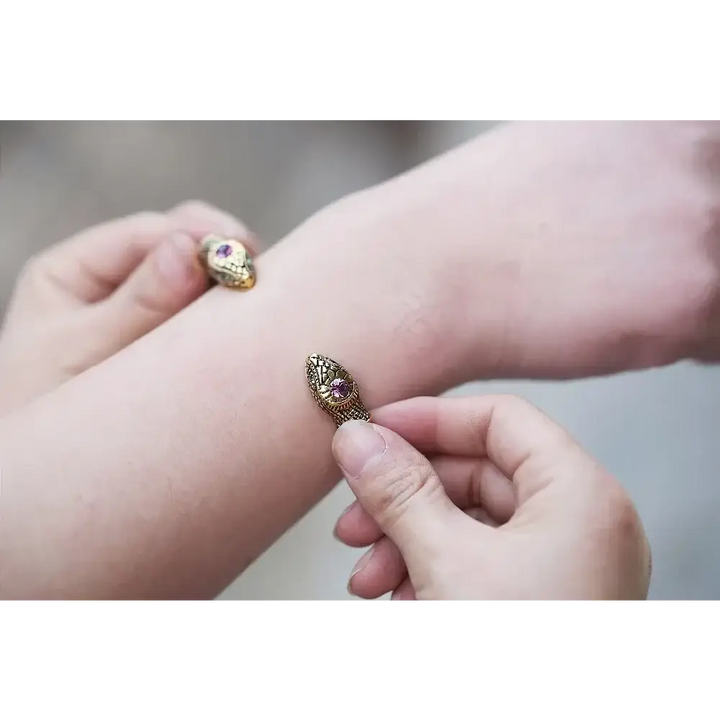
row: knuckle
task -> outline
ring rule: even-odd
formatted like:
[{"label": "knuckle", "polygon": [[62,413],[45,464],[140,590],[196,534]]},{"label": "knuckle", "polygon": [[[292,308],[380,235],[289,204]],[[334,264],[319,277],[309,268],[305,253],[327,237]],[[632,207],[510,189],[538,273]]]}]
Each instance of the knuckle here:
[{"label": "knuckle", "polygon": [[211,204],[201,200],[189,200],[178,205],[169,212],[170,218],[176,223],[189,226],[185,230],[206,234],[210,232],[233,236],[243,237],[247,240],[248,231],[242,221],[231,214]]},{"label": "knuckle", "polygon": [[597,478],[591,485],[593,513],[595,517],[594,525],[599,541],[605,544],[615,544],[619,543],[621,547],[637,547],[644,542],[644,530],[637,510],[629,495],[616,479],[606,473],[599,473]]},{"label": "knuckle", "polygon": [[499,428],[503,430],[514,423],[519,419],[526,418],[540,412],[533,404],[521,396],[512,394],[499,394],[492,397],[492,404],[489,415],[482,413],[473,420],[476,432],[483,435]]},{"label": "knuckle", "polygon": [[139,291],[134,296],[133,300],[135,307],[144,314],[152,316],[165,316],[168,312],[168,300],[165,294],[159,292],[155,293],[151,291]]},{"label": "knuckle", "polygon": [[150,249],[162,240],[171,235],[172,227],[168,219],[164,214],[153,211],[143,211],[127,218],[125,222],[117,227],[126,237],[127,251],[134,259],[135,264],[139,264],[145,257]]},{"label": "knuckle", "polygon": [[511,394],[502,394],[497,397],[497,401],[496,405],[498,410],[509,415],[527,414],[529,412],[539,412],[536,406],[522,396]]},{"label": "knuckle", "polygon": [[192,199],[183,202],[174,207],[171,212],[176,215],[201,215],[214,214],[218,213],[217,209],[205,201],[197,199]]},{"label": "knuckle", "polygon": [[35,291],[46,282],[49,276],[53,275],[53,264],[49,250],[44,250],[27,259],[20,271],[16,285],[19,291],[26,292],[31,292]]},{"label": "knuckle", "polygon": [[392,522],[404,514],[412,501],[420,496],[424,499],[433,495],[440,490],[440,483],[431,466],[422,464],[415,464],[408,466],[401,466],[393,464],[375,478],[374,483],[378,492],[372,494],[376,499],[374,510],[378,519]]},{"label": "knuckle", "polygon": [[45,268],[47,264],[45,252],[41,252],[27,259],[21,269],[19,276],[21,281],[31,280],[39,275],[43,274]]},{"label": "knuckle", "polygon": [[136,236],[145,237],[159,235],[167,233],[170,227],[167,217],[163,213],[152,211],[144,211],[128,217],[131,235]]},{"label": "knuckle", "polygon": [[615,527],[633,532],[637,530],[640,524],[639,517],[634,504],[625,490],[612,478],[607,484],[607,504],[609,511],[609,516],[612,520]]}]

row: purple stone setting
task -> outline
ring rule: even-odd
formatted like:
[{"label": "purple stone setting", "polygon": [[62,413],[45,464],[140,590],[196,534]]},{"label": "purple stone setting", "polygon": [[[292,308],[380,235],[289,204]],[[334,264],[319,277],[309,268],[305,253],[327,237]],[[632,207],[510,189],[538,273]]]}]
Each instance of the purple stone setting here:
[{"label": "purple stone setting", "polygon": [[229,244],[222,244],[217,248],[216,252],[216,256],[221,258],[225,258],[232,254],[233,250]]},{"label": "purple stone setting", "polygon": [[351,389],[350,385],[345,379],[337,378],[330,383],[330,388],[332,396],[336,399],[345,399],[350,395]]}]

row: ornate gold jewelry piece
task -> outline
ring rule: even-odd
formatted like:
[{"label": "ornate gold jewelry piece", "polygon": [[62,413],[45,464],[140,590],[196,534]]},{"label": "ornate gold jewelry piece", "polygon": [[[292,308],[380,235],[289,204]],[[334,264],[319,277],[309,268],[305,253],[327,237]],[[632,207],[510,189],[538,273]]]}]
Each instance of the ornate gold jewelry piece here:
[{"label": "ornate gold jewelry piece", "polygon": [[209,276],[218,283],[226,287],[237,289],[249,289],[253,287],[256,281],[256,274],[253,260],[244,245],[236,240],[208,234],[202,241],[199,252],[200,261]]},{"label": "ornate gold jewelry piece", "polygon": [[329,358],[318,354],[313,354],[307,358],[305,368],[307,382],[311,393],[316,402],[333,420],[338,428],[348,420],[359,420],[370,421],[370,414],[364,406],[361,400],[357,384],[352,376],[343,366]]}]

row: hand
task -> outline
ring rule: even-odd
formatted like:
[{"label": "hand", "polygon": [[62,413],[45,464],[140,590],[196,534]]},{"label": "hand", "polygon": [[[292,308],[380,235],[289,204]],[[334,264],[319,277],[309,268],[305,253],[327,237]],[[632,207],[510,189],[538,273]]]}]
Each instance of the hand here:
[{"label": "hand", "polygon": [[255,242],[241,222],[210,206],[196,202],[183,204],[166,213],[144,213],[96,226],[46,250],[29,261],[19,279],[0,340],[0,411],[4,412],[54,388],[114,354],[174,315],[204,292],[207,286],[206,277],[196,258],[198,240],[206,234],[215,233],[241,238],[256,252]]},{"label": "hand", "polygon": [[[684,358],[720,360],[720,123],[521,123],[502,126],[432,162],[360,196],[356,216],[344,222],[346,230],[372,239],[370,257],[377,260],[373,279],[388,270],[417,309],[416,331],[439,317],[446,334],[435,333],[425,349],[430,356],[457,354],[457,379],[462,381],[482,377],[576,377],[665,364]],[[419,284],[429,274],[432,281]]]},{"label": "hand", "polygon": [[[348,586],[354,594],[370,599],[392,591],[395,599],[645,599],[650,577],[650,550],[638,516],[625,491],[560,428],[532,406],[518,398],[501,396],[447,399],[419,398],[378,409],[374,418],[380,425],[354,421],[341,426],[334,439],[333,452],[358,500],[340,517],[335,535],[349,546],[374,546],[357,564]],[[417,449],[432,455],[432,464]]]}]

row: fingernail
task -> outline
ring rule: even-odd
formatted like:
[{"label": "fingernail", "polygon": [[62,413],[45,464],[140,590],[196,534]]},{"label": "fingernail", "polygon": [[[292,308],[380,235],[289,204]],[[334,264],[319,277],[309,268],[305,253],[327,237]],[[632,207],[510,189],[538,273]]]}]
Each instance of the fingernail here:
[{"label": "fingernail", "polygon": [[157,254],[157,262],[160,271],[169,282],[179,286],[185,286],[196,277],[197,272],[196,257],[197,248],[195,243],[189,235],[182,233],[176,233],[160,245]]},{"label": "fingernail", "polygon": [[341,513],[338,518],[338,522],[352,509],[354,508],[358,501],[354,501],[344,509]]},{"label": "fingernail", "polygon": [[360,420],[353,420],[343,424],[336,433],[333,440],[333,454],[347,477],[357,478],[367,465],[382,456],[387,446],[384,438],[370,423]]},{"label": "fingernail", "polygon": [[369,563],[374,551],[374,545],[370,550],[365,553],[359,560],[354,567],[350,575],[347,586],[348,592],[354,595],[352,588],[352,583],[353,577],[365,568]]},{"label": "fingernail", "polygon": [[353,502],[347,507],[342,511],[336,522],[332,532],[334,537],[339,540],[340,539],[337,533],[338,531],[338,526],[341,521],[344,517],[354,506],[356,502]]}]

